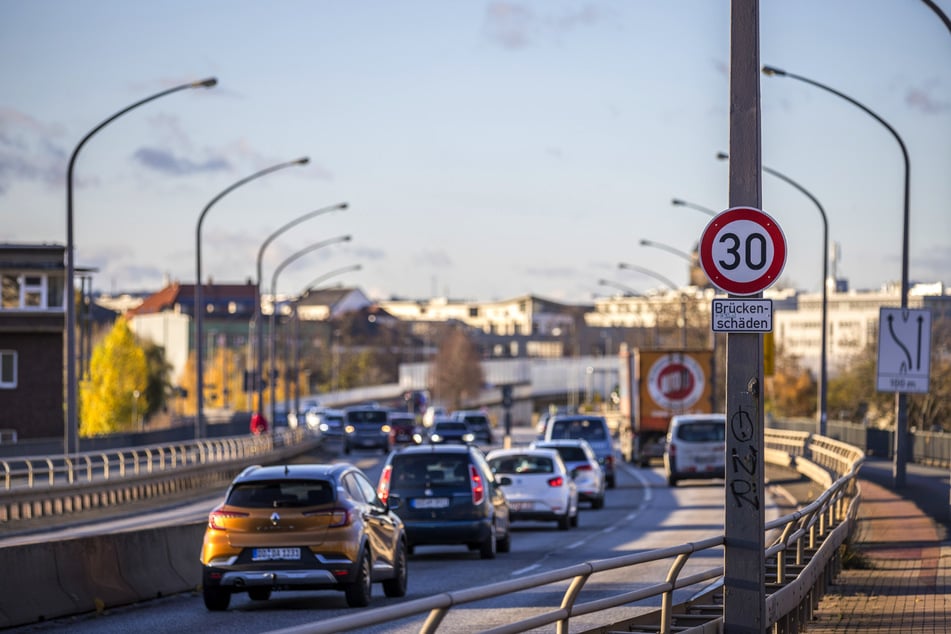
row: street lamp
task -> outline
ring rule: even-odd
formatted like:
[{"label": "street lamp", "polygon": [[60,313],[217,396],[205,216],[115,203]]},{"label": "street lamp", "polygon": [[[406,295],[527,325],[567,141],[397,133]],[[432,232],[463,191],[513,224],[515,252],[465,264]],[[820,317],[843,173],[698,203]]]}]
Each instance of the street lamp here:
[{"label": "street lamp", "polygon": [[652,270],[632,264],[622,262],[617,266],[621,269],[633,270],[640,273],[654,278],[668,286],[670,289],[680,293],[681,305],[681,344],[683,349],[687,349],[687,330],[686,307],[686,299],[684,294],[680,290],[675,283],[668,278]]},{"label": "street lamp", "polygon": [[349,272],[362,270],[362,265],[358,264],[354,264],[336,269],[319,276],[309,283],[293,302],[294,328],[293,345],[292,374],[294,378],[294,393],[295,397],[294,408],[295,413],[300,411],[298,379],[299,373],[300,350],[299,319],[299,305],[301,300],[328,279]]},{"label": "street lamp", "polygon": [[66,335],[66,374],[67,392],[64,443],[64,454],[76,453],[78,449],[78,428],[77,405],[75,332],[76,317],[75,312],[73,283],[74,271],[73,202],[73,174],[76,160],[80,151],[87,141],[105,126],[124,114],[144,104],[169,94],[192,88],[210,88],[217,84],[217,78],[208,78],[203,80],[180,85],[160,92],[132,104],[114,114],[100,123],[83,137],[73,151],[68,164],[67,173],[66,255],[65,287],[67,295],[65,303]]},{"label": "street lamp", "polygon": [[635,289],[615,281],[604,279],[599,279],[598,284],[602,286],[608,286],[613,287],[622,291],[629,296],[640,297],[644,295]]},{"label": "street lamp", "polygon": [[264,339],[262,326],[263,318],[261,294],[262,265],[264,252],[267,246],[280,235],[301,222],[322,214],[334,211],[348,209],[348,203],[343,202],[334,205],[322,208],[303,214],[282,226],[269,235],[261,245],[258,251],[256,263],[256,305],[254,318],[256,346],[255,381],[255,391],[257,395],[257,404],[256,411],[263,412],[263,382],[262,380]]},{"label": "street lamp", "polygon": [[344,235],[315,243],[293,254],[279,264],[272,275],[270,290],[271,294],[271,311],[269,323],[269,367],[271,376],[269,381],[270,391],[270,398],[271,430],[274,426],[276,411],[276,381],[274,381],[276,353],[275,319],[277,310],[276,285],[279,274],[290,264],[304,255],[323,247],[338,243],[351,241],[352,236]]},{"label": "street lamp", "polygon": [[684,206],[701,212],[712,217],[717,215],[717,212],[709,208],[693,203],[677,198],[673,198],[670,203],[675,206]]},{"label": "street lamp", "polygon": [[646,239],[640,239],[639,244],[643,246],[655,247],[669,252],[688,261],[689,263],[693,264],[694,260],[693,256],[686,252],[669,245]]},{"label": "street lamp", "polygon": [[203,343],[202,338],[203,316],[204,310],[202,296],[201,230],[204,219],[211,207],[227,194],[250,181],[284,168],[299,165],[306,165],[309,161],[309,157],[303,157],[298,159],[278,164],[256,172],[234,183],[222,191],[209,202],[202,211],[197,222],[196,233],[196,278],[194,299],[196,364],[196,394],[197,402],[195,426],[195,435],[196,439],[204,438],[203,407]]},{"label": "street lamp", "polygon": [[[828,261],[829,255],[827,215],[818,199],[802,186],[787,176],[767,166],[761,166],[763,171],[791,185],[810,199],[820,212],[823,224],[822,293],[821,314],[820,365],[819,398],[817,404],[817,412],[818,434],[824,436],[827,431],[827,386],[828,382],[827,367],[828,298]],[[723,152],[719,152],[716,157],[721,160],[729,159],[729,155]]]},{"label": "street lamp", "polygon": [[[910,213],[910,161],[906,146],[894,128],[878,115],[860,102],[830,87],[815,81],[765,64],[761,71],[767,76],[789,77],[817,87],[841,98],[856,106],[884,126],[895,138],[902,152],[904,164],[903,221],[901,291],[901,308],[907,308],[909,289],[909,235]],[[896,392],[896,434],[895,445],[896,451],[894,475],[896,487],[903,487],[905,483],[905,465],[907,418],[907,398],[905,392]]]}]

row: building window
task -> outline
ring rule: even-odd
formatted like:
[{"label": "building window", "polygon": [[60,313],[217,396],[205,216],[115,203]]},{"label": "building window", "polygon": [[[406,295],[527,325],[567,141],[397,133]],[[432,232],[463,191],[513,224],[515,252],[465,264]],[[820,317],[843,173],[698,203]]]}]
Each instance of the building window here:
[{"label": "building window", "polygon": [[9,350],[0,350],[0,389],[7,389],[16,388],[17,384],[17,352]]},{"label": "building window", "polygon": [[41,274],[27,274],[5,273],[0,276],[0,309],[7,310],[44,310],[48,308],[61,308],[64,302],[63,283],[63,278],[56,276],[51,277]]}]

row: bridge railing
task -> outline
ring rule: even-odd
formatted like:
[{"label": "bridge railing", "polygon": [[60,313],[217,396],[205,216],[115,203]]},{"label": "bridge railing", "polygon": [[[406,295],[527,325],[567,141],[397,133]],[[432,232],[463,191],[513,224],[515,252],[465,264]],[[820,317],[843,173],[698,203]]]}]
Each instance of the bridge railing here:
[{"label": "bridge railing", "polygon": [[5,522],[73,513],[203,487],[230,480],[234,470],[262,457],[279,458],[285,453],[298,451],[305,443],[318,443],[320,439],[305,429],[281,429],[272,434],[248,435],[54,456],[11,457],[0,459],[0,522]]},{"label": "bridge railing", "polygon": [[[661,603],[660,611],[645,605],[645,613],[633,619],[611,624],[608,630],[673,632],[684,615],[692,611],[690,622],[695,628],[705,617],[711,632],[722,625],[722,605],[710,607],[710,598],[722,587],[723,565],[685,570],[692,557],[701,561],[715,554],[721,560],[726,536],[718,535],[696,542],[608,559],[586,562],[569,567],[484,586],[453,591],[403,603],[281,630],[281,634],[324,634],[354,630],[425,615],[420,634],[435,633],[452,610],[478,602],[568,582],[564,589],[548,589],[562,595],[558,608],[540,610],[515,621],[483,631],[495,634],[508,634],[555,624],[558,634],[567,634],[571,618],[652,599]],[[839,567],[840,548],[853,530],[859,499],[855,480],[865,456],[861,450],[834,440],[805,433],[766,431],[766,460],[796,470],[815,480],[826,489],[816,500],[801,509],[766,523],[768,573],[766,606],[770,629],[775,624],[782,631],[794,631],[807,619]],[[646,579],[643,566],[667,561],[663,578],[654,573],[655,582],[625,584],[627,591],[581,603],[581,591],[601,573],[624,570],[626,579]],[[707,587],[695,594],[695,599],[679,604],[674,603],[674,591],[707,583]]]}]

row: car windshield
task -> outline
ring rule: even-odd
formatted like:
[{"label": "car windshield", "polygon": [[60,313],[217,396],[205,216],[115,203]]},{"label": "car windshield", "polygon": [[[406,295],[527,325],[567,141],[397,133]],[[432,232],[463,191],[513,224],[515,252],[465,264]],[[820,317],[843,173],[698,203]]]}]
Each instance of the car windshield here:
[{"label": "car windshield", "polygon": [[577,420],[557,420],[552,423],[550,437],[553,439],[582,439],[600,441],[606,440],[606,436],[603,425],[600,421],[584,419]]},{"label": "car windshield", "polygon": [[490,467],[494,473],[507,474],[550,474],[554,472],[554,464],[550,457],[527,454],[519,454],[515,455],[495,457],[489,460]]},{"label": "car windshield", "polygon": [[347,412],[346,416],[349,423],[369,423],[381,425],[387,423],[387,412],[383,410],[358,410]]},{"label": "car windshield", "polygon": [[441,432],[465,432],[469,430],[464,422],[440,422],[435,424],[436,429]]},{"label": "car windshield", "polygon": [[279,481],[263,481],[239,483],[233,487],[227,499],[228,505],[251,508],[304,507],[329,503],[335,501],[335,489],[332,482],[323,480],[281,480]]},{"label": "car windshield", "polygon": [[725,426],[722,422],[708,421],[684,423],[678,427],[676,436],[678,440],[689,442],[720,442],[724,440],[725,436]]},{"label": "car windshield", "polygon": [[564,461],[576,462],[587,461],[588,457],[583,449],[578,446],[558,446],[552,448],[556,449]]}]

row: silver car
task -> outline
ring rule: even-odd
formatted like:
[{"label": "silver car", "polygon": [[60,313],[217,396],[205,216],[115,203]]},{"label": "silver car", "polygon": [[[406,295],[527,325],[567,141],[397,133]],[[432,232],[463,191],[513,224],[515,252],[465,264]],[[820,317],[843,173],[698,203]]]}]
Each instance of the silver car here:
[{"label": "silver car", "polygon": [[578,492],[579,501],[589,501],[593,509],[601,509],[604,505],[606,484],[604,474],[596,456],[587,441],[580,439],[561,439],[548,441],[536,441],[531,444],[531,448],[556,450],[572,476]]}]

